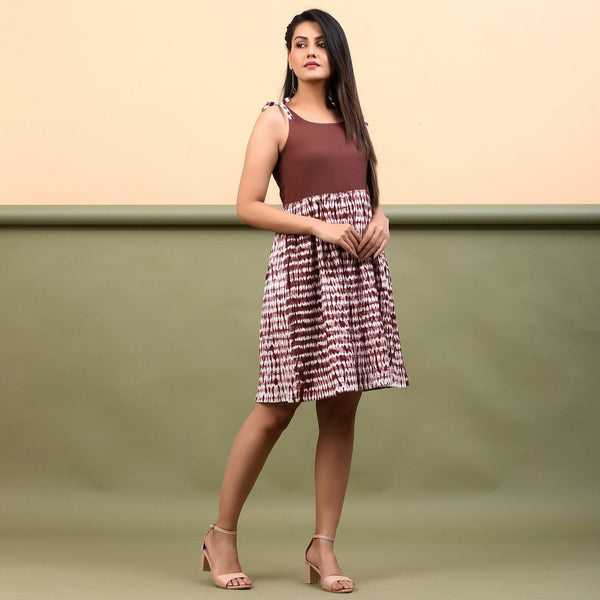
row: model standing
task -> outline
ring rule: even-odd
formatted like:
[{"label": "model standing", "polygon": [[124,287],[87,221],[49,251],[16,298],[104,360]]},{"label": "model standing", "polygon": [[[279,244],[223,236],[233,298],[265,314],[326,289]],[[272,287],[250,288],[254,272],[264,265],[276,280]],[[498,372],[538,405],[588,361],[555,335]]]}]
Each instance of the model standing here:
[{"label": "model standing", "polygon": [[[334,553],[333,543],[342,509],[351,465],[356,408],[362,391],[408,385],[397,328],[389,268],[383,251],[389,240],[389,224],[379,203],[374,151],[360,107],[347,40],[339,23],[325,12],[313,8],[294,17],[285,34],[288,66],[282,102],[270,102],[263,107],[249,140],[236,206],[241,222],[276,233],[269,260],[260,325],[260,373],[254,408],[239,430],[232,447],[221,488],[218,517],[203,541],[203,569],[211,571],[215,585],[228,589],[248,589],[252,581],[240,570],[235,535],[240,511],[274,445],[302,402],[315,401],[319,430],[315,461],[316,516],[315,533],[305,553],[307,583],[320,581],[326,591],[345,593],[354,590],[354,582],[343,574]],[[264,204],[271,174],[278,183],[284,211]]]}]

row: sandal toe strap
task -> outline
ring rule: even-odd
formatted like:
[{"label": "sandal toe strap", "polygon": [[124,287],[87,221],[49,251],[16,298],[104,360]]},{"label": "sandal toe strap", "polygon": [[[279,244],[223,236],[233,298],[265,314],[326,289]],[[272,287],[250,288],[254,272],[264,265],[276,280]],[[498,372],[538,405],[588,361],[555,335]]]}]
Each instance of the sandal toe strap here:
[{"label": "sandal toe strap", "polygon": [[344,575],[330,575],[322,578],[322,583],[326,586],[330,588],[333,583],[337,581],[347,581],[353,584],[356,584],[353,580],[348,577]]},{"label": "sandal toe strap", "polygon": [[235,572],[233,573],[228,573],[220,575],[214,577],[215,582],[219,584],[223,587],[239,587],[237,586],[226,586],[230,581],[236,578],[247,578],[246,574],[242,572]]}]

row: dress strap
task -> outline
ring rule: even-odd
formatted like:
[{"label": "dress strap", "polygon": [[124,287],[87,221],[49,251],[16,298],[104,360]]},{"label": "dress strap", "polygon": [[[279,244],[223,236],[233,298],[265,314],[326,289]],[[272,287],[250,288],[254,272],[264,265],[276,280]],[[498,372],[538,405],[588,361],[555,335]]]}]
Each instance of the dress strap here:
[{"label": "dress strap", "polygon": [[291,112],[286,105],[282,102],[269,101],[262,107],[261,111],[264,111],[267,107],[276,105],[280,107],[289,120],[293,118]]}]

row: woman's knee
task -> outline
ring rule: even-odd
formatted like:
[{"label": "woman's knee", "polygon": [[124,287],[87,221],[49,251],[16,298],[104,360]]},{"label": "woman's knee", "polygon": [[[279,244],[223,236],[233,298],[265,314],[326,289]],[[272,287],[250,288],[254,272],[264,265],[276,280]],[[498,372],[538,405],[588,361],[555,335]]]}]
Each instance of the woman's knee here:
[{"label": "woman's knee", "polygon": [[257,404],[254,409],[259,419],[262,426],[269,434],[277,436],[281,434],[286,429],[293,417],[299,404],[276,403],[270,404]]},{"label": "woman's knee", "polygon": [[338,396],[317,401],[317,408],[316,406],[317,415],[320,426],[334,426],[344,428],[353,428],[359,400],[361,395],[360,392],[350,392]]}]

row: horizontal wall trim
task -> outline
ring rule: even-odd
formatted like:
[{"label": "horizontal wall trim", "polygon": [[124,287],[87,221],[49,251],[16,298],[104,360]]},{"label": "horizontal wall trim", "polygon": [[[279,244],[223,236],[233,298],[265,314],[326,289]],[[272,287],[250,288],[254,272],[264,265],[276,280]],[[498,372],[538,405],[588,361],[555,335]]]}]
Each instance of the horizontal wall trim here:
[{"label": "horizontal wall trim", "polygon": [[[0,226],[241,226],[237,218],[235,206],[228,205],[50,205],[0,206]],[[474,226],[600,226],[600,204],[537,205],[383,205],[392,226],[433,226],[437,227]]]}]

